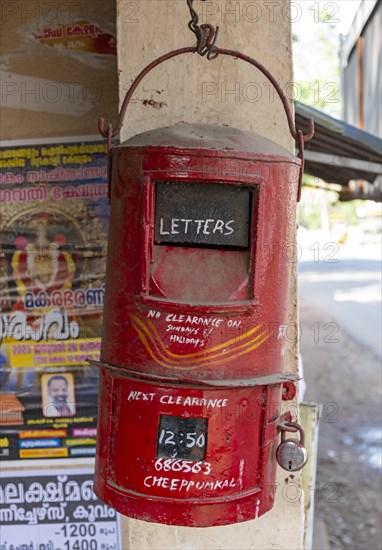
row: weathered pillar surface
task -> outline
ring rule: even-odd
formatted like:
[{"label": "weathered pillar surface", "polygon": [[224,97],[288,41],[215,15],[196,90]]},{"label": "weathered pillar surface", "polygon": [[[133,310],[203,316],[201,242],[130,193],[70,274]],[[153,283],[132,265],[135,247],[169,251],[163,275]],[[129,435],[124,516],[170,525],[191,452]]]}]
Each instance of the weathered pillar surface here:
[{"label": "weathered pillar surface", "polygon": [[[245,62],[226,57],[222,57],[210,62],[195,54],[188,54],[169,61],[155,69],[140,85],[128,114],[122,133],[123,139],[155,127],[172,125],[180,121],[191,122],[219,123],[259,132],[287,147],[292,146],[282,106],[265,77]],[[291,96],[292,68],[291,29],[290,19],[295,16],[287,10],[289,2],[246,1],[206,1],[194,0],[194,6],[200,15],[200,23],[210,22],[220,27],[217,45],[224,48],[239,50],[255,58],[268,68],[283,86],[287,94]],[[133,1],[117,0],[118,55],[120,76],[120,99],[122,99],[129,85],[144,66],[168,51],[195,44],[194,36],[187,26],[190,16],[185,0],[139,0]]]},{"label": "weathered pillar surface", "polygon": [[[188,54],[169,61],[155,69],[140,85],[129,108],[121,134],[122,140],[147,130],[180,122],[222,124],[257,132],[292,150],[293,144],[282,105],[265,77],[253,67],[236,59],[223,57],[210,61],[195,54]],[[279,468],[277,493],[274,509],[256,520],[231,526],[202,529],[163,526],[124,518],[122,524],[124,535],[124,549],[234,549],[299,549],[303,547],[303,503],[300,474],[295,474],[293,479]],[[200,22],[220,26],[218,46],[238,50],[255,58],[269,69],[290,96],[292,77],[291,16],[288,0],[269,2],[244,0],[236,1],[195,1],[194,6],[200,16]],[[186,0],[117,0],[117,28],[120,81],[120,102],[132,81],[143,68],[154,59],[171,50],[195,44],[194,35],[186,28],[190,18]],[[288,371],[297,371],[297,348],[292,343],[286,354]],[[296,321],[295,275],[292,279],[289,322]]]}]

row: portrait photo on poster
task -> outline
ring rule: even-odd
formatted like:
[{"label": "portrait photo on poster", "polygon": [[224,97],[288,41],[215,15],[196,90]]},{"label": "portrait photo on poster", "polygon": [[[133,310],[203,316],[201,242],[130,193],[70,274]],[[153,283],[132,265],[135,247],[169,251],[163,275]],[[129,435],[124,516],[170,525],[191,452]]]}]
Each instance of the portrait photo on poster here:
[{"label": "portrait photo on poster", "polygon": [[70,417],[75,415],[75,405],[74,386],[73,375],[69,373],[55,373],[53,374],[44,374],[41,378],[42,408],[44,417],[50,418],[57,417]]}]

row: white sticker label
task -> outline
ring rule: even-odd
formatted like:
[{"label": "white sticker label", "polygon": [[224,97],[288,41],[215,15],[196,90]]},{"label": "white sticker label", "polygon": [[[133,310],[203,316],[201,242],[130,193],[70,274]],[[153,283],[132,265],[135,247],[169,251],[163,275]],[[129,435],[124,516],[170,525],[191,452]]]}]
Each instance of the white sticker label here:
[{"label": "white sticker label", "polygon": [[22,527],[22,532],[20,532],[20,526],[3,526],[0,545],[1,550],[38,550],[42,549],[49,550],[120,550],[121,546],[118,541],[118,529],[115,521],[111,522],[89,523],[72,523],[64,524],[56,523],[45,525],[30,525]]},{"label": "white sticker label", "polygon": [[18,471],[4,471],[1,478],[0,495],[1,550],[120,550],[121,544],[119,517],[115,510],[99,500],[92,490],[94,472],[90,470],[79,470],[64,469],[60,471],[49,470],[45,472],[40,470],[30,472]]}]

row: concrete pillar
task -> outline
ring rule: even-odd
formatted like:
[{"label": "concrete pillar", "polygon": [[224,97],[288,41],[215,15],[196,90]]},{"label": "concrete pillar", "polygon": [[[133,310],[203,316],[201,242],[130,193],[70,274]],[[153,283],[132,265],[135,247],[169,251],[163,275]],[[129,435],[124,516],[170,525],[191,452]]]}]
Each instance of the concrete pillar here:
[{"label": "concrete pillar", "polygon": [[[222,57],[210,62],[194,53],[171,60],[157,68],[140,85],[129,108],[121,134],[122,140],[147,130],[180,122],[222,124],[257,132],[292,150],[293,146],[282,105],[264,76],[253,67],[241,61]],[[303,549],[303,499],[300,474],[290,476],[279,468],[277,481],[278,485],[275,506],[270,512],[257,520],[231,526],[200,529],[164,526],[123,518],[124,549],[188,549],[193,550],[216,549]],[[291,95],[292,69],[291,20],[294,16],[288,1],[195,1],[194,6],[200,16],[200,22],[220,26],[218,46],[238,50],[255,58],[267,67]],[[120,79],[119,89],[121,101],[133,79],[152,60],[171,50],[195,44],[194,35],[186,28],[190,18],[186,0],[117,0],[117,30]],[[297,371],[297,344],[293,343],[286,352],[287,370]],[[296,286],[294,275],[291,294],[289,322],[296,321]]]}]

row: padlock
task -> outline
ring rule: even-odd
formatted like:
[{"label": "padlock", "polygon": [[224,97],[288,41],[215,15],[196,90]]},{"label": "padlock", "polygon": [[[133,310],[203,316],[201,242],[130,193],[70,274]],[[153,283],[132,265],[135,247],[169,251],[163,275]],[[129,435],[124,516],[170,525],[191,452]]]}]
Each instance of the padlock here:
[{"label": "padlock", "polygon": [[[285,470],[291,472],[295,472],[301,470],[305,465],[308,459],[308,452],[304,445],[305,438],[303,429],[299,424],[292,422],[284,422],[281,427],[282,433],[281,438],[281,442],[276,451],[276,458],[279,465]],[[288,431],[298,431],[300,435],[300,440],[290,439],[285,439],[285,433]]]}]

